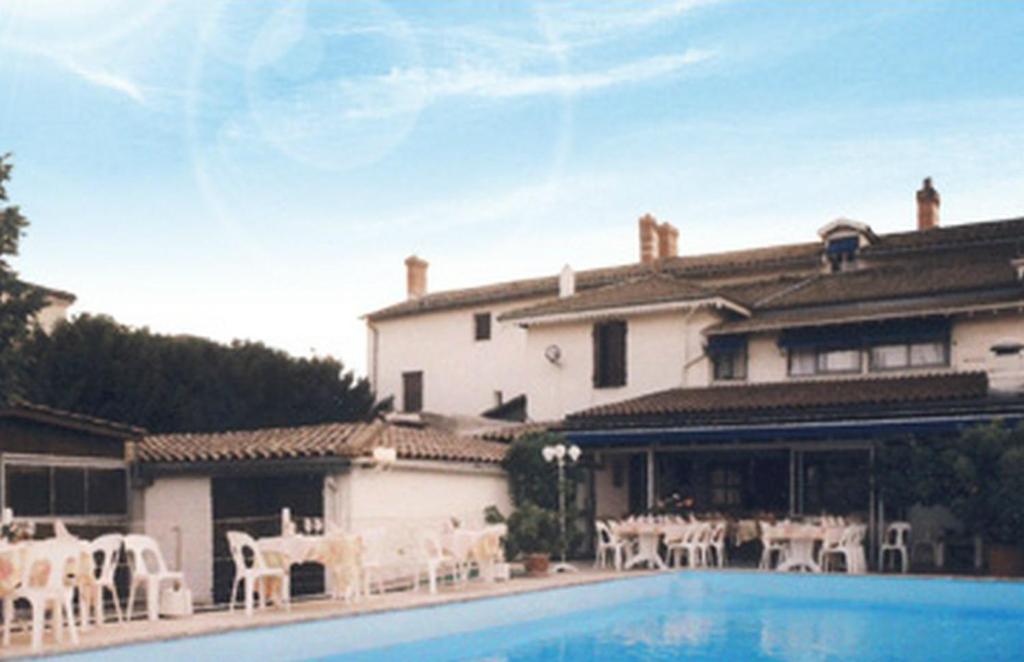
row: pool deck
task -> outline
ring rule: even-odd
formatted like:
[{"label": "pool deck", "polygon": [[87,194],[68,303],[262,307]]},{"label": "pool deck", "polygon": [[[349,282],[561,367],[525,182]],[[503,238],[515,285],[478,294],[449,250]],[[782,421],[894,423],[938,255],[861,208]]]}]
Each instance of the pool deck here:
[{"label": "pool deck", "polygon": [[46,633],[42,650],[35,654],[31,652],[29,632],[16,630],[12,634],[12,645],[0,648],[0,659],[55,655],[129,644],[211,634],[294,623],[454,603],[647,575],[658,573],[651,571],[641,570],[624,573],[608,570],[596,570],[580,564],[578,572],[536,577],[518,576],[507,582],[489,583],[477,580],[458,586],[442,585],[433,596],[423,586],[419,591],[403,590],[372,595],[352,604],[321,598],[294,602],[288,612],[272,606],[247,618],[238,607],[232,614],[225,609],[201,611],[186,619],[164,619],[154,622],[137,618],[129,623],[117,623],[112,620],[100,627],[92,626],[87,632],[80,631],[80,644],[72,646],[67,637],[62,645],[55,642],[51,632]]}]

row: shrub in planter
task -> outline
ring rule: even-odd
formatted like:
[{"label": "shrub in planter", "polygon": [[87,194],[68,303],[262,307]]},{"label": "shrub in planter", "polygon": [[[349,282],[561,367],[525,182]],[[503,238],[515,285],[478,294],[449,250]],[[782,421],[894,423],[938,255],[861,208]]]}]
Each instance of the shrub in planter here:
[{"label": "shrub in planter", "polygon": [[[517,511],[510,516],[508,522],[510,532],[506,544],[507,558],[515,558],[520,550],[512,536],[513,519],[520,510],[528,510],[519,516],[530,522],[539,516],[531,509],[538,508],[547,512],[545,517],[552,518],[554,528],[548,539],[549,547],[543,551],[550,555],[561,554],[561,542],[558,520],[558,475],[555,463],[546,461],[541,453],[545,446],[568,442],[560,435],[549,433],[536,433],[522,436],[511,444],[502,465],[508,475],[510,494]],[[573,550],[579,549],[584,539],[584,533],[580,526],[580,514],[577,504],[577,491],[584,474],[580,463],[570,463],[565,466],[566,527],[567,551],[571,557]]]},{"label": "shrub in planter", "polygon": [[885,502],[903,509],[915,503],[946,506],[961,520],[967,531],[982,538],[989,552],[990,571],[994,574],[1021,574],[1024,570],[1024,427],[1011,428],[997,423],[965,430],[958,438],[910,440],[886,446],[880,457],[879,486]]},{"label": "shrub in planter", "polygon": [[994,574],[1019,575],[1024,571],[1024,427],[1009,428],[1000,423],[967,430],[944,455],[955,476],[955,489],[950,500],[950,508],[964,523],[968,530],[982,537],[988,546],[990,571]]},{"label": "shrub in planter", "polygon": [[[506,539],[506,550],[509,558],[542,556],[548,558],[557,551],[559,538],[558,514],[530,503],[526,503],[510,515],[507,521],[508,531]],[[539,563],[539,559],[534,558],[534,564]]]}]

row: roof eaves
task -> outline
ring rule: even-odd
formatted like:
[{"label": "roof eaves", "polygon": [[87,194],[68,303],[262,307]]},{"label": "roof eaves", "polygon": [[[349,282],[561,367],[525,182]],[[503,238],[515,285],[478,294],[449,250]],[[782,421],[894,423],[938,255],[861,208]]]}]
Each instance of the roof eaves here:
[{"label": "roof eaves", "polygon": [[502,316],[499,320],[514,322],[523,327],[567,323],[615,317],[636,316],[707,307],[728,309],[749,318],[751,311],[746,307],[736,302],[721,296],[697,298],[655,303],[596,308],[562,313],[542,314],[518,317],[513,314]]},{"label": "roof eaves", "polygon": [[[801,328],[858,322],[880,321],[921,317],[946,316],[980,312],[997,312],[1016,309],[1024,312],[1024,295],[1007,301],[986,303],[948,303],[937,297],[933,306],[923,306],[911,310],[898,308],[890,310],[875,310],[867,312],[843,312],[835,306],[823,307],[808,306],[807,313],[819,308],[821,314],[795,320],[784,316],[777,319],[760,318],[756,315],[744,320],[726,322],[704,329],[703,333],[707,336],[727,335],[737,333],[760,333],[777,331],[790,328]],[[802,312],[801,308],[779,310],[779,312]]]}]

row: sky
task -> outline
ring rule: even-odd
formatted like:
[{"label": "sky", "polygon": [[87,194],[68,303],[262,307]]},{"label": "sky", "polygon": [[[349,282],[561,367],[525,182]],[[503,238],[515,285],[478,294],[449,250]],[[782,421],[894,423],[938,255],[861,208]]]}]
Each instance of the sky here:
[{"label": "sky", "polygon": [[430,291],[557,273],[566,263],[578,269],[637,261],[637,218],[647,212],[678,226],[682,255],[813,240],[819,227],[840,216],[868,223],[879,233],[915,227],[914,193],[926,175],[935,178],[944,224],[1024,216],[1024,2],[766,2],[671,0],[660,2],[361,2],[286,0],[0,0],[0,152],[13,152],[15,168],[8,192],[32,222],[15,265],[25,279],[76,293],[75,313],[101,313],[157,332],[260,341],[298,355],[333,355],[361,374],[365,369],[365,327],[359,315],[404,299],[404,257],[414,253],[430,261]]}]

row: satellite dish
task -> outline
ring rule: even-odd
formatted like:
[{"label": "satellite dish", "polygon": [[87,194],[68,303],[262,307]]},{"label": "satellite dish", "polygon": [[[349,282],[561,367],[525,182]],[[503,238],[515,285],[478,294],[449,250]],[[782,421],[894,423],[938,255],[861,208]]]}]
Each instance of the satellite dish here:
[{"label": "satellite dish", "polygon": [[558,345],[552,344],[547,347],[544,352],[544,355],[547,360],[553,364],[559,364],[561,359],[561,350]]}]

